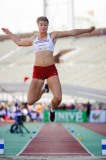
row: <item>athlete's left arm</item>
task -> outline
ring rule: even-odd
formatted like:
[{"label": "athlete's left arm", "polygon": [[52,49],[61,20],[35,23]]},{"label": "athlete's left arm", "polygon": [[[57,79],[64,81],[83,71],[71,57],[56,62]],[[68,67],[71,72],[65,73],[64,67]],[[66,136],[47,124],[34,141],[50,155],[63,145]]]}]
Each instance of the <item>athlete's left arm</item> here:
[{"label": "athlete's left arm", "polygon": [[74,36],[86,33],[90,33],[94,31],[95,29],[95,27],[93,26],[87,29],[75,29],[67,31],[55,31],[51,34],[53,34],[55,38],[59,38],[63,37]]}]

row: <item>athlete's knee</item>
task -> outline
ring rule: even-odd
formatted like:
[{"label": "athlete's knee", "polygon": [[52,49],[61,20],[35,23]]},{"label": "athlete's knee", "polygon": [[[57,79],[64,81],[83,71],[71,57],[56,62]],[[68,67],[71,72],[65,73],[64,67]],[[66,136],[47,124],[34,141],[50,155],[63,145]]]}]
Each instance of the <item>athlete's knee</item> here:
[{"label": "athlete's knee", "polygon": [[27,101],[28,106],[29,105],[33,105],[35,103],[32,101]]},{"label": "athlete's knee", "polygon": [[54,97],[56,102],[59,104],[61,103],[62,99],[62,97],[60,96],[56,96]]},{"label": "athlete's knee", "polygon": [[27,104],[29,105],[33,105],[37,100],[38,99],[30,100],[32,99],[27,99]]}]

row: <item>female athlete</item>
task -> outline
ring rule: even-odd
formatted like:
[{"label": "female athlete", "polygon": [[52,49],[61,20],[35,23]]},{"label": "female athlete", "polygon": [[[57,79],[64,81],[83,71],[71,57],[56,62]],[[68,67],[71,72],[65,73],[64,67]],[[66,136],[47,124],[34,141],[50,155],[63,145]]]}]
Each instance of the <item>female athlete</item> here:
[{"label": "female athlete", "polygon": [[[17,36],[18,35],[13,34],[10,30],[6,28],[2,28],[2,31],[9,36],[9,38],[13,41],[19,46],[32,46],[33,44],[35,55],[35,59],[33,69],[33,74],[31,83],[29,89],[27,97],[27,101],[28,105],[32,105],[40,99],[43,93],[48,92],[49,92],[49,88],[50,89],[53,95],[53,98],[49,107],[50,111],[50,120],[52,123],[55,119],[55,110],[61,102],[62,98],[62,92],[61,85],[59,79],[57,70],[55,66],[54,61],[53,55],[54,49],[55,44],[58,38],[66,37],[70,36],[74,36],[86,33],[90,33],[95,30],[95,26],[94,28],[93,26],[87,29],[75,29],[67,31],[54,31],[50,33],[48,33],[49,19],[48,21],[47,17],[42,16],[37,18],[37,23],[39,31],[39,32],[28,38],[24,38],[22,39]],[[43,87],[45,79],[47,79],[47,83],[43,89]]]}]

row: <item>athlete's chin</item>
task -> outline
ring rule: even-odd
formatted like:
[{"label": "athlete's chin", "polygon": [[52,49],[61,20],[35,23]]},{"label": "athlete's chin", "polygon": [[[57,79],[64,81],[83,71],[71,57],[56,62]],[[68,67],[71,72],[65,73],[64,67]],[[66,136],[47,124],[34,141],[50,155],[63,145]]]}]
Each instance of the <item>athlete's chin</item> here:
[{"label": "athlete's chin", "polygon": [[47,30],[42,30],[41,33],[43,33],[47,32]]}]

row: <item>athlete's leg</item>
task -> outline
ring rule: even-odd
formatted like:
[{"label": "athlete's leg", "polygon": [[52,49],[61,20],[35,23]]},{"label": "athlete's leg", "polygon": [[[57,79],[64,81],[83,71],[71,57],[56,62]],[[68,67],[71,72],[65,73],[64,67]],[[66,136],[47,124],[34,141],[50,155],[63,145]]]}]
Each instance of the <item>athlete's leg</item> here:
[{"label": "athlete's leg", "polygon": [[27,97],[27,101],[28,105],[32,105],[41,98],[42,94],[46,91],[43,89],[42,88],[44,84],[44,80],[36,79],[33,78],[30,85]]},{"label": "athlete's leg", "polygon": [[53,98],[51,102],[51,105],[53,110],[57,108],[55,107],[59,107],[57,106],[61,103],[62,97],[62,91],[59,79],[58,75],[54,75],[56,76],[49,77],[47,80],[49,87],[54,97]]}]

